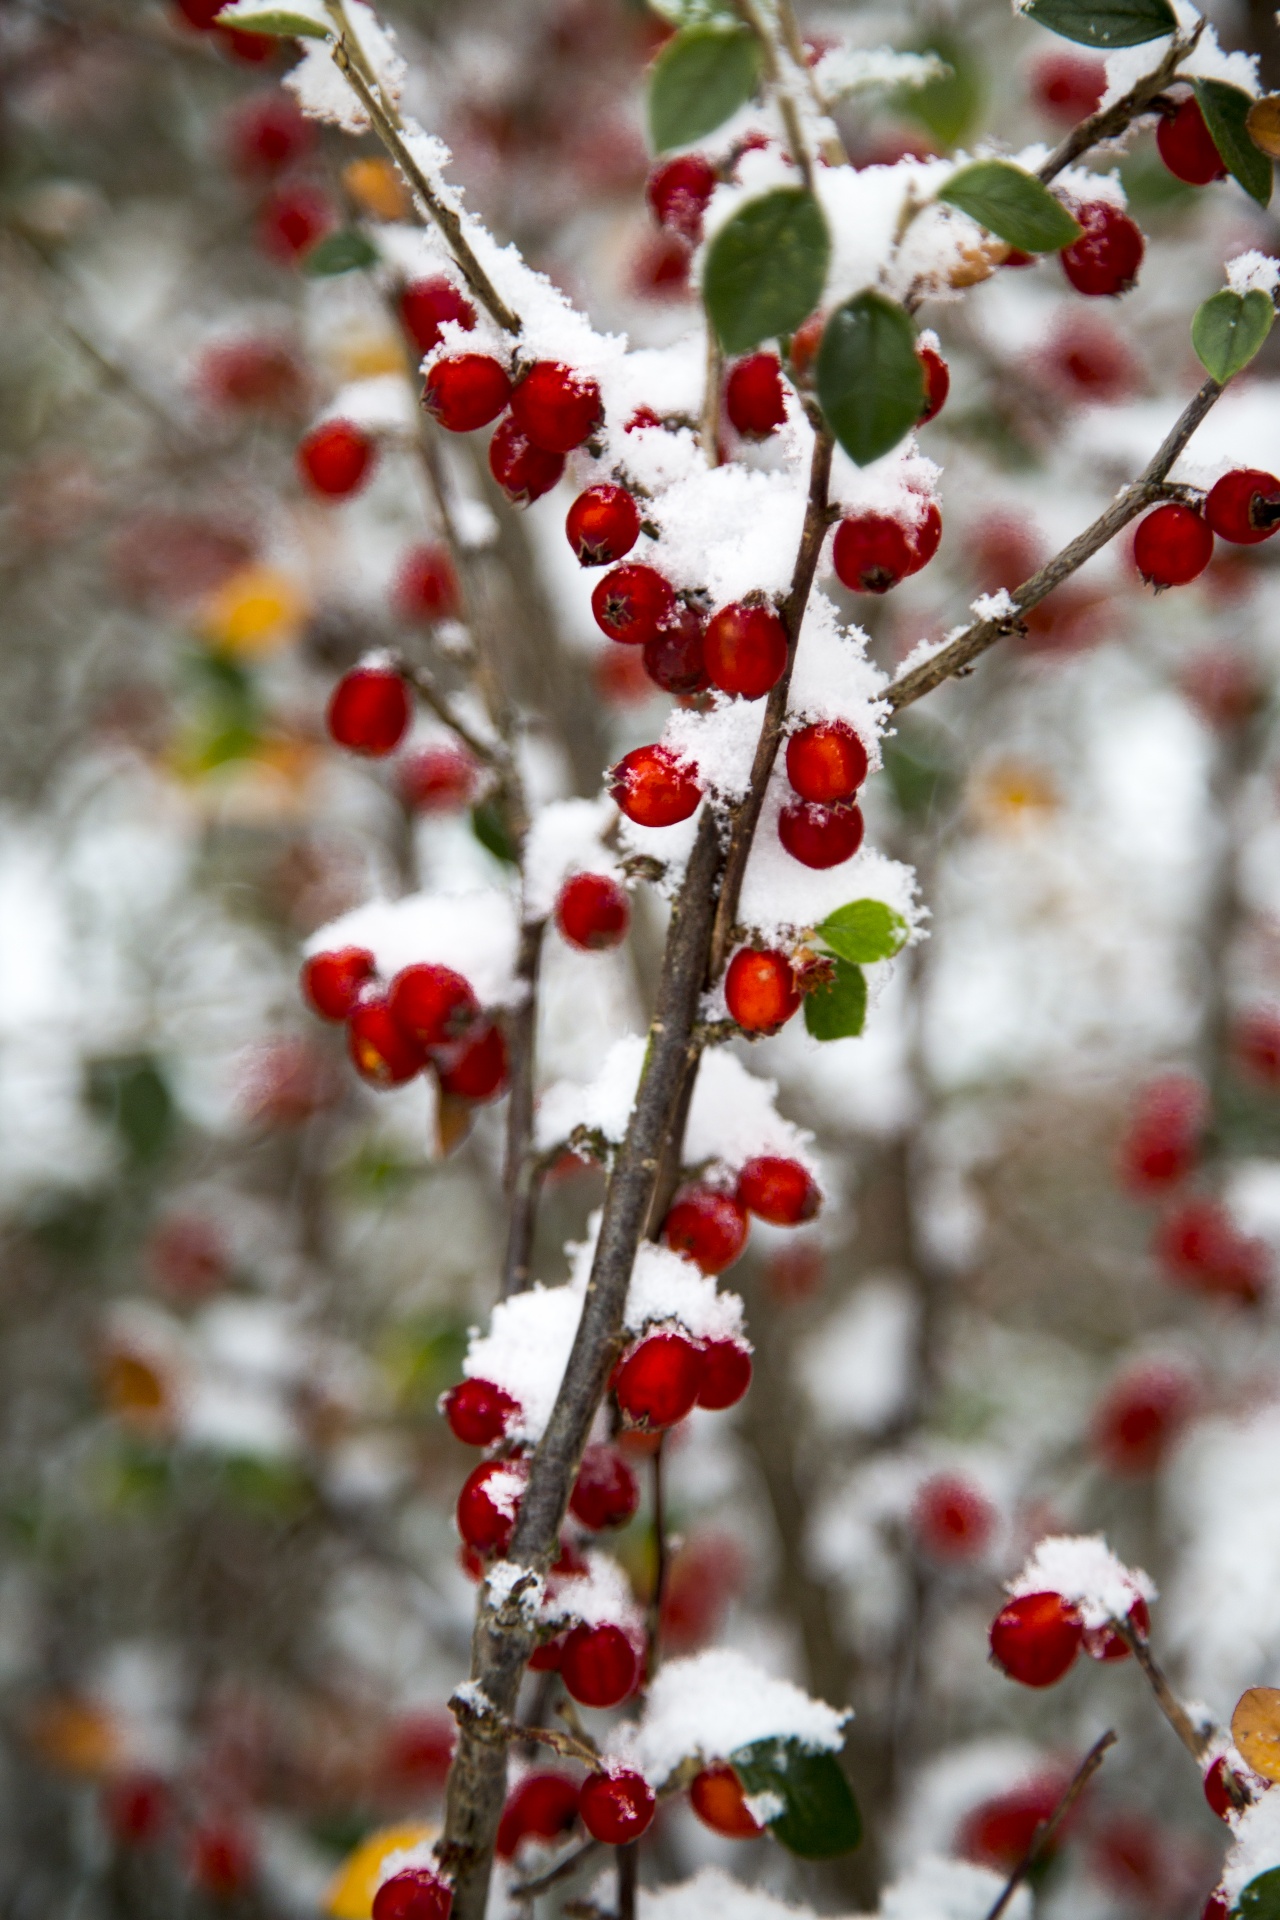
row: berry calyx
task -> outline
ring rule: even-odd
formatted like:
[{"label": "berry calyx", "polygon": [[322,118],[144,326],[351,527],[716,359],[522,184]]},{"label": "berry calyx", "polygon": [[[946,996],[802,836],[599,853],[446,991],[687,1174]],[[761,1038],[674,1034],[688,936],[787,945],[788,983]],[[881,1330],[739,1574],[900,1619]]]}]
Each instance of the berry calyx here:
[{"label": "berry calyx", "polygon": [[941,536],[941,518],[937,506],[930,502],[922,520],[913,526],[889,515],[869,512],[843,518],[836,530],[832,558],[837,577],[852,591],[883,594],[924,567],[936,552]]},{"label": "berry calyx", "polygon": [[320,423],[299,442],[296,458],[301,477],[314,491],[328,498],[344,498],[356,492],[370,475],[376,458],[377,449],[372,439],[353,422],[342,418]]},{"label": "berry calyx", "polygon": [[700,240],[705,209],[718,182],[716,170],[706,158],[699,154],[686,154],[658,165],[650,173],[646,187],[646,198],[658,223],[678,233],[694,245]]},{"label": "berry calyx", "polygon": [[364,987],[375,974],[375,956],[366,948],[348,947],[314,955],[305,962],[301,974],[302,992],[312,1008],[321,1018],[336,1022],[345,1020],[353,1010]]},{"label": "berry calyx", "polygon": [[499,423],[490,442],[488,458],[491,472],[509,500],[515,505],[526,506],[550,491],[559,482],[564,470],[564,456],[536,445],[519,426],[511,414]]},{"label": "berry calyx", "polygon": [[585,951],[610,949],[619,945],[626,936],[630,918],[630,907],[626,892],[611,876],[593,873],[581,873],[572,876],[564,883],[556,903],[555,918],[561,934],[571,945]]},{"label": "berry calyx", "polygon": [[1122,295],[1135,284],[1146,247],[1141,231],[1127,214],[1110,202],[1098,200],[1071,208],[1083,231],[1081,237],[1062,250],[1059,256],[1066,278],[1078,292],[1093,297]]},{"label": "berry calyx", "polygon": [[1059,1594],[1047,1591],[1021,1595],[1011,1601],[998,1613],[989,1633],[992,1657],[1010,1678],[1030,1687],[1041,1688],[1055,1684],[1069,1669],[1081,1647],[1083,1627],[1077,1610]]},{"label": "berry calyx", "polygon": [[783,1156],[761,1155],[749,1160],[741,1170],[736,1191],[739,1204],[758,1217],[777,1226],[795,1226],[816,1216],[822,1204],[821,1191],[813,1177],[800,1162]]},{"label": "berry calyx", "polygon": [[604,1445],[594,1445],[586,1448],[574,1485],[569,1504],[570,1512],[585,1526],[594,1531],[622,1526],[633,1517],[639,1502],[639,1486],[631,1469],[614,1448]]},{"label": "berry calyx", "polygon": [[1245,468],[1232,471],[1217,481],[1207,495],[1204,506],[1205,520],[1216,535],[1235,544],[1255,544],[1270,538],[1280,527],[1280,479],[1265,471]]},{"label": "berry calyx", "polygon": [[769,1033],[782,1026],[798,1009],[802,998],[790,959],[780,951],[742,948],[732,957],[725,978],[725,998],[730,1015],[745,1032]]},{"label": "berry calyx", "polygon": [[382,1088],[400,1085],[412,1079],[426,1063],[426,1054],[419,1042],[397,1020],[386,997],[365,999],[354,1008],[347,1021],[348,1050],[353,1063],[361,1077]]},{"label": "berry calyx", "polygon": [[405,755],[396,767],[396,787],[403,805],[412,812],[427,814],[457,811],[470,805],[475,795],[479,774],[478,764],[466,749],[452,742],[423,746]]},{"label": "berry calyx", "polygon": [[487,425],[501,413],[510,399],[511,383],[506,370],[492,356],[480,354],[445,355],[432,363],[426,374],[421,403],[443,427],[452,432],[469,432]]},{"label": "berry calyx", "polygon": [[600,1772],[589,1774],[582,1784],[579,1802],[579,1814],[588,1833],[596,1840],[607,1845],[622,1845],[638,1839],[651,1824],[656,1808],[656,1796],[643,1776],[631,1770],[620,1770],[610,1773]]},{"label": "berry calyx", "polygon": [[744,1396],[750,1385],[753,1371],[750,1353],[745,1345],[732,1339],[707,1341],[702,1352],[702,1373],[698,1388],[696,1404],[706,1410],[713,1411],[725,1410],[734,1405]]},{"label": "berry calyx", "polygon": [[443,1396],[441,1406],[451,1431],[464,1444],[483,1447],[493,1444],[504,1436],[512,1420],[520,1411],[518,1403],[495,1383],[477,1378],[465,1378]]},{"label": "berry calyx", "polygon": [[706,671],[712,684],[723,692],[755,701],[776,685],[786,666],[789,648],[786,625],[773,607],[734,602],[718,610],[708,622],[703,642]]},{"label": "berry calyx", "polygon": [[567,454],[582,444],[602,421],[603,413],[600,391],[595,381],[561,362],[536,361],[514,389],[510,401],[513,421],[535,446],[552,453]]},{"label": "berry calyx", "polygon": [[527,1480],[528,1469],[523,1459],[485,1462],[475,1468],[463,1483],[456,1506],[456,1523],[465,1544],[483,1555],[504,1553],[509,1543]]},{"label": "berry calyx", "polygon": [[1092,1448],[1111,1472],[1119,1477],[1139,1477],[1155,1473],[1191,1417],[1197,1398],[1195,1382],[1182,1366],[1150,1361],[1137,1364],[1114,1380],[1093,1415]]},{"label": "berry calyx", "polygon": [[693,1260],[705,1274],[717,1274],[725,1270],[739,1258],[746,1244],[748,1225],[744,1209],[732,1195],[704,1185],[694,1185],[685,1188],[674,1200],[665,1218],[662,1233],[667,1246]]},{"label": "berry calyx", "polygon": [[693,769],[670,749],[660,744],[636,748],[615,765],[609,776],[610,791],[621,812],[636,824],[656,828],[669,826],[689,818],[696,809],[702,795],[701,786]]},{"label": "berry calyx", "polygon": [[410,691],[407,682],[393,667],[363,666],[351,670],[338,681],[328,705],[326,720],[329,733],[338,745],[370,757],[385,757],[397,747],[408,728],[411,715]]},{"label": "berry calyx", "polygon": [[640,513],[634,497],[626,488],[610,483],[602,483],[588,488],[575,500],[566,517],[566,536],[581,565],[587,567],[614,564],[633,548],[640,531]]},{"label": "berry calyx", "polygon": [[639,1674],[639,1663],[632,1641],[623,1629],[610,1623],[589,1626],[584,1623],[575,1627],[566,1638],[560,1666],[561,1679],[572,1698],[581,1704],[598,1708],[617,1706],[633,1691]]},{"label": "berry calyx", "polygon": [[742,1785],[732,1767],[724,1763],[705,1768],[696,1775],[690,1786],[690,1801],[693,1811],[704,1824],[720,1835],[734,1839],[750,1839],[758,1837],[765,1830],[750,1812]]},{"label": "berry calyx", "polygon": [[461,1045],[458,1053],[439,1061],[439,1086],[444,1092],[477,1104],[499,1097],[505,1090],[509,1073],[509,1058],[506,1040],[500,1025],[490,1023]]},{"label": "berry calyx", "polygon": [[798,799],[782,809],[778,821],[778,836],[785,849],[800,863],[812,869],[822,870],[841,864],[856,853],[863,839],[864,823],[860,808],[850,801],[834,807],[824,807]]},{"label": "berry calyx", "polygon": [[918,1488],[910,1513],[911,1528],[921,1549],[933,1560],[944,1565],[960,1565],[981,1556],[994,1534],[997,1518],[995,1508],[971,1482],[955,1474],[941,1473],[929,1476]]},{"label": "berry calyx", "polygon": [[434,622],[458,617],[461,605],[459,584],[450,554],[444,546],[424,544],[409,550],[400,564],[392,589],[392,601],[397,614],[404,620]]},{"label": "berry calyx", "polygon": [[1189,94],[1175,109],[1160,119],[1156,139],[1160,157],[1169,172],[1185,184],[1201,186],[1226,178],[1228,173],[1194,94]]},{"label": "berry calyx", "polygon": [[577,1819],[579,1791],[576,1783],[566,1775],[548,1771],[527,1774],[509,1795],[501,1817],[495,1849],[499,1858],[512,1859],[526,1836],[547,1842],[555,1841],[572,1828]]},{"label": "berry calyx", "polygon": [[917,357],[921,365],[925,386],[925,397],[918,424],[922,426],[932,421],[941,410],[949,394],[950,386],[949,365],[933,345],[921,343],[917,348]]},{"label": "berry calyx", "polygon": [[641,645],[655,638],[671,619],[675,610],[675,594],[670,584],[659,571],[642,563],[627,563],[614,568],[598,582],[592,594],[592,611],[598,625],[610,639],[624,644]]},{"label": "berry calyx", "polygon": [[781,363],[773,353],[758,352],[736,363],[730,372],[725,386],[725,409],[732,425],[745,438],[758,440],[767,438],[787,420]]},{"label": "berry calyx", "polygon": [[851,798],[867,777],[869,762],[865,747],[854,729],[843,720],[813,723],[792,734],[787,743],[785,762],[789,784],[802,800],[829,806]]},{"label": "berry calyx", "polygon": [[390,1005],[399,1023],[427,1050],[461,1039],[480,1017],[480,1005],[469,982],[454,970],[437,963],[419,963],[403,969],[393,979],[387,992]]},{"label": "berry calyx", "polygon": [[1144,581],[1158,590],[1189,583],[1205,570],[1213,554],[1214,534],[1206,519],[1194,509],[1178,501],[1167,501],[1158,506],[1140,522],[1134,537],[1134,560]]},{"label": "berry calyx", "polygon": [[453,282],[443,276],[432,277],[408,283],[401,291],[398,303],[402,324],[422,355],[440,345],[442,324],[453,321],[466,331],[473,331],[476,321],[475,309]]},{"label": "berry calyx", "polygon": [[645,1336],[621,1362],[612,1385],[619,1409],[632,1423],[657,1430],[672,1426],[688,1414],[696,1402],[702,1374],[702,1353],[698,1347],[680,1332],[661,1332]]},{"label": "berry calyx", "polygon": [[402,1870],[383,1882],[374,1896],[371,1909],[372,1920],[448,1920],[452,1904],[453,1890],[442,1877],[428,1867],[415,1867]]},{"label": "berry calyx", "polygon": [[704,691],[710,686],[705,660],[705,619],[696,607],[684,602],[677,602],[675,613],[661,630],[643,645],[643,665],[649,679],[666,692],[682,696]]}]

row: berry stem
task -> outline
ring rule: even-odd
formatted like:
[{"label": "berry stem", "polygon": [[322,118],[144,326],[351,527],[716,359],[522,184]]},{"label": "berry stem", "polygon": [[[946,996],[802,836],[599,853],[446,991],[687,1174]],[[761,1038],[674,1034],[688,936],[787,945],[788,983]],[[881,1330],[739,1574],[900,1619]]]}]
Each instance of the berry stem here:
[{"label": "berry stem", "polygon": [[1034,1869],[1067,1814],[1091,1778],[1099,1769],[1109,1748],[1116,1743],[1117,1734],[1109,1729],[1092,1746],[1048,1818],[1040,1822],[1024,1855],[1013,1870],[1001,1892],[987,1914],[984,1920],[999,1920],[1019,1887]]},{"label": "berry stem", "polygon": [[699,435],[708,466],[713,467],[720,465],[720,428],[724,364],[723,355],[714,329],[708,323],[705,385],[702,414],[699,426]]},{"label": "berry stem", "polygon": [[523,922],[515,972],[526,991],[509,1024],[510,1069],[504,1186],[508,1204],[508,1231],[502,1281],[503,1297],[526,1290],[530,1284],[532,1255],[543,1163],[532,1147],[535,1092],[535,1054],[539,977],[545,919]]},{"label": "berry stem", "polygon": [[1116,139],[1148,108],[1173,78],[1180,64],[1195,48],[1206,23],[1201,17],[1186,37],[1176,33],[1157,68],[1139,80],[1121,99],[1081,120],[1068,134],[1038,171],[1039,180],[1047,184],[1095,144]]},{"label": "berry stem", "polygon": [[766,77],[777,102],[793,157],[807,188],[813,188],[813,163],[797,104],[784,75],[783,51],[770,29],[756,0],[734,0],[736,9],[760,43]]},{"label": "berry stem", "polygon": [[1199,1729],[1178,1698],[1152,1653],[1147,1639],[1135,1630],[1130,1622],[1118,1620],[1110,1623],[1129,1646],[1150,1686],[1157,1703],[1176,1734],[1201,1769],[1208,1758],[1214,1745],[1216,1730],[1211,1726]]}]

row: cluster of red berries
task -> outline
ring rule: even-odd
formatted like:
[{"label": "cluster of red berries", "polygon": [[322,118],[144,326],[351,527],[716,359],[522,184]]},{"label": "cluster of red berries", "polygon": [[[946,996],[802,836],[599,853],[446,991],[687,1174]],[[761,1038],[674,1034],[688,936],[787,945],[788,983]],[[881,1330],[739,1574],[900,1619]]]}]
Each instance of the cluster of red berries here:
[{"label": "cluster of red berries", "polygon": [[1204,571],[1213,555],[1215,535],[1235,545],[1254,545],[1266,540],[1280,527],[1280,479],[1261,470],[1237,469],[1224,476],[1210,489],[1201,508],[1178,501],[1163,502],[1140,522],[1134,538],[1134,559],[1144,580],[1157,589],[1187,584]]},{"label": "cluster of red berries", "polygon": [[[992,1658],[1010,1678],[1033,1688],[1053,1686],[1069,1669],[1082,1649],[1096,1660],[1109,1662],[1127,1657],[1131,1649],[1126,1639],[1113,1625],[1085,1628],[1079,1608],[1055,1591],[1042,1591],[1016,1596],[998,1613],[989,1633]],[[1149,1614],[1145,1600],[1139,1596],[1128,1610],[1127,1626],[1143,1639],[1149,1631]]]},{"label": "cluster of red berries", "polygon": [[[643,1775],[621,1766],[590,1772],[580,1785],[567,1775],[549,1770],[529,1773],[510,1791],[503,1810],[496,1848],[499,1859],[514,1859],[526,1838],[548,1845],[567,1836],[579,1820],[590,1836],[605,1845],[624,1845],[641,1837],[651,1824],[657,1809],[657,1798]],[[690,1804],[701,1821],[722,1836],[738,1839],[757,1838],[764,1830],[749,1809],[741,1783],[730,1765],[718,1763],[700,1769],[689,1786]],[[443,1915],[427,1913],[423,1908],[423,1920],[444,1920]]]},{"label": "cluster of red berries", "polygon": [[358,1072],[373,1085],[384,1088],[402,1085],[426,1069],[434,1071],[442,1092],[474,1103],[496,1098],[505,1088],[508,1070],[507,1046],[501,1027],[485,1014],[469,982],[454,970],[440,964],[424,963],[405,967],[385,987],[379,982],[374,954],[364,948],[349,947],[313,955],[302,969],[302,991],[314,1011],[326,1020],[346,1023],[349,1052]]},{"label": "cluster of red berries", "polygon": [[[394,666],[371,661],[348,671],[338,682],[331,697],[326,715],[329,734],[343,748],[369,758],[386,758],[401,745],[413,715],[410,684]],[[428,813],[454,810],[470,804],[476,798],[481,772],[473,756],[457,742],[443,741],[421,746],[406,754],[396,769],[396,783],[402,803],[410,810]]]},{"label": "cluster of red berries", "polygon": [[[553,488],[563,474],[566,456],[589,439],[603,421],[601,393],[595,381],[560,361],[535,361],[514,380],[501,362],[489,354],[444,352],[427,366],[422,405],[450,432],[470,432],[486,426],[503,416],[490,442],[489,463],[494,477],[513,503],[526,506]],[[469,330],[474,323],[463,315],[447,314]]]},{"label": "cluster of red berries", "polygon": [[797,1226],[817,1216],[822,1198],[817,1182],[800,1162],[780,1155],[759,1155],[744,1164],[733,1192],[702,1182],[688,1184],[674,1197],[661,1231],[666,1245],[694,1261],[703,1273],[716,1276],[729,1268],[740,1256],[746,1245],[750,1213],[777,1226]]},{"label": "cluster of red berries", "polygon": [[[104,1786],[100,1805],[103,1821],[115,1845],[130,1849],[154,1846],[172,1834],[179,1821],[180,1809],[171,1784],[161,1774],[137,1769],[117,1776]],[[258,1867],[252,1838],[242,1825],[231,1820],[205,1818],[189,1831],[186,1841],[187,1870],[194,1886],[222,1901],[244,1893],[251,1885]]]}]

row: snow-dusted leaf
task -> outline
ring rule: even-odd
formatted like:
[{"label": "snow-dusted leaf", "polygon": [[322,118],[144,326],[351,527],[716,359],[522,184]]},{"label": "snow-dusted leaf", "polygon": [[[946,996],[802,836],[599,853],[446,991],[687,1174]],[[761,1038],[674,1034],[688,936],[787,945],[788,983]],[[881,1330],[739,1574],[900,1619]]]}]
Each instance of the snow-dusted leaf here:
[{"label": "snow-dusted leaf", "polygon": [[911,320],[903,308],[875,291],[865,291],[837,307],[825,326],[817,367],[817,391],[823,411],[841,446],[858,465],[866,465],[890,451],[918,421],[924,402],[924,381]]},{"label": "snow-dusted leaf", "polygon": [[1245,1886],[1239,1896],[1235,1910],[1245,1920],[1280,1920],[1280,1866],[1269,1869],[1258,1875]]},{"label": "snow-dusted leaf", "polygon": [[1273,1782],[1280,1782],[1280,1688],[1258,1686],[1247,1689],[1236,1705],[1231,1722],[1232,1737],[1240,1753],[1256,1773]]},{"label": "snow-dusted leaf", "polygon": [[865,1021],[867,1000],[866,980],[860,967],[838,958],[834,961],[834,973],[831,981],[807,992],[804,1001],[805,1029],[818,1041],[828,1041],[861,1035]]},{"label": "snow-dusted leaf", "polygon": [[816,933],[830,951],[851,964],[868,964],[893,957],[901,950],[909,935],[908,922],[899,914],[881,900],[866,898],[851,902],[839,908],[818,925]]},{"label": "snow-dusted leaf", "polygon": [[1250,363],[1268,336],[1276,314],[1272,299],[1256,287],[1242,295],[1226,290],[1221,291],[1202,303],[1193,318],[1191,332],[1193,346],[1199,359],[1214,380],[1223,385]]},{"label": "snow-dusted leaf", "polygon": [[703,278],[703,294],[710,320],[727,354],[745,353],[768,339],[792,332],[819,305],[830,255],[830,235],[815,195],[803,187],[783,187],[746,203],[717,233],[708,252]]},{"label": "snow-dusted leaf", "polygon": [[1082,232],[1079,224],[1063,205],[1036,176],[1006,161],[987,158],[958,170],[937,197],[960,210],[1009,244],[1029,253],[1053,252],[1072,243]]},{"label": "snow-dusted leaf", "polygon": [[806,1859],[828,1859],[850,1852],[860,1844],[862,1825],[857,1804],[836,1755],[828,1751],[812,1752],[795,1740],[769,1739],[736,1750],[729,1758],[749,1797],[764,1795],[782,1802],[782,1811],[766,1819],[771,1832],[790,1851]]},{"label": "snow-dusted leaf", "polygon": [[216,24],[238,31],[273,37],[299,37],[323,39],[330,37],[331,28],[326,19],[308,11],[286,6],[257,6],[236,0],[236,4],[224,7],[216,17]]},{"label": "snow-dusted leaf", "polygon": [[654,65],[649,80],[648,114],[651,143],[658,154],[693,142],[716,130],[753,96],[759,80],[760,52],[756,37],[740,25],[705,23],[682,29],[667,43]]},{"label": "snow-dusted leaf", "polygon": [[330,277],[375,265],[379,257],[376,249],[358,228],[346,228],[332,233],[315,245],[306,255],[303,262],[303,272],[312,277]]},{"label": "snow-dusted leaf", "polygon": [[1243,90],[1219,80],[1196,78],[1192,84],[1204,119],[1224,165],[1241,186],[1259,205],[1266,207],[1270,201],[1273,184],[1273,163],[1251,139],[1246,123],[1254,102]]},{"label": "snow-dusted leaf", "polygon": [[1027,16],[1055,33],[1084,45],[1108,51],[1142,44],[1174,33],[1177,22],[1168,0],[1030,0],[1023,10]]}]

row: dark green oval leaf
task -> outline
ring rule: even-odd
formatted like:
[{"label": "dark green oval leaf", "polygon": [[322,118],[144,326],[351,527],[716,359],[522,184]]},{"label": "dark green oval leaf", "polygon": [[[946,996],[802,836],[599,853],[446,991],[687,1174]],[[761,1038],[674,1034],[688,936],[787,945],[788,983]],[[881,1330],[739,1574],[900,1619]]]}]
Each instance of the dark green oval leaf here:
[{"label": "dark green oval leaf", "polygon": [[1023,10],[1027,16],[1055,33],[1084,45],[1104,50],[1138,45],[1172,34],[1178,24],[1168,0],[1032,0]]},{"label": "dark green oval leaf", "polygon": [[658,153],[693,142],[716,130],[753,96],[759,81],[760,51],[756,37],[744,28],[707,22],[683,29],[666,44],[653,67],[649,79],[648,113],[651,144]]},{"label": "dark green oval leaf", "polygon": [[830,1859],[857,1848],[863,1833],[858,1807],[836,1754],[806,1750],[797,1740],[770,1739],[753,1743],[729,1757],[748,1795],[769,1793],[783,1800],[784,1810],[766,1823],[777,1839],[792,1852],[805,1859]]},{"label": "dark green oval leaf", "polygon": [[1041,181],[1021,168],[1000,160],[988,159],[961,168],[938,194],[938,198],[959,209],[1010,245],[1030,253],[1052,252],[1071,244],[1083,231],[1077,221]]},{"label": "dark green oval leaf", "polygon": [[1225,289],[1201,304],[1193,319],[1191,331],[1193,345],[1199,359],[1214,380],[1223,386],[1253,359],[1266,339],[1274,320],[1275,310],[1271,298],[1257,288],[1242,296]]},{"label": "dark green oval leaf", "polygon": [[727,354],[745,353],[768,339],[790,333],[815,310],[821,299],[830,253],[830,238],[824,217],[814,195],[803,187],[783,187],[745,204],[717,233],[709,249],[703,274],[703,295],[711,323]]},{"label": "dark green oval leaf", "polygon": [[506,828],[500,810],[492,800],[483,800],[471,809],[471,824],[474,837],[492,854],[505,864],[518,865],[519,854]]},{"label": "dark green oval leaf", "polygon": [[307,37],[323,39],[329,37],[330,29],[326,24],[307,14],[284,7],[249,9],[239,13],[234,6],[223,8],[216,18],[216,24],[236,31],[273,37]]},{"label": "dark green oval leaf", "polygon": [[807,1031],[818,1041],[828,1041],[861,1035],[865,1021],[867,997],[866,981],[860,967],[837,957],[834,962],[834,974],[831,981],[808,992],[804,1000],[804,1018]]},{"label": "dark green oval leaf", "polygon": [[866,465],[891,450],[918,421],[924,402],[923,374],[917,354],[914,328],[904,309],[875,291],[865,291],[836,308],[825,327],[817,365],[817,392],[824,413],[841,446],[858,465]]},{"label": "dark green oval leaf", "polygon": [[1246,192],[1262,207],[1269,205],[1273,184],[1273,162],[1255,146],[1247,131],[1246,120],[1254,101],[1243,90],[1217,80],[1195,79],[1193,85],[1202,114],[1224,165]]},{"label": "dark green oval leaf", "polygon": [[1280,1920],[1280,1867],[1274,1867],[1257,1876],[1246,1885],[1239,1896],[1235,1910],[1246,1920]]},{"label": "dark green oval leaf", "polygon": [[869,964],[892,957],[900,951],[909,936],[909,925],[902,916],[882,901],[866,898],[848,903],[836,910],[816,927],[816,934],[833,954],[852,964]]},{"label": "dark green oval leaf", "polygon": [[357,228],[347,228],[332,233],[317,243],[305,256],[302,264],[304,273],[312,277],[330,277],[375,265],[379,256],[370,241]]}]

